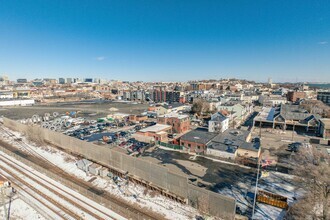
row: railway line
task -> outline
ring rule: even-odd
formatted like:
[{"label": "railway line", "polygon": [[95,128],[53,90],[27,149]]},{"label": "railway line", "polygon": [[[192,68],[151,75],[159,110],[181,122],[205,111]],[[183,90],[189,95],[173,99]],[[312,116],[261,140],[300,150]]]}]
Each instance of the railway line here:
[{"label": "railway line", "polygon": [[[0,145],[8,151],[17,155],[31,162],[48,170],[66,180],[75,184],[78,184],[81,189],[93,194],[100,196],[106,201],[111,204],[110,207],[114,209],[119,215],[127,218],[136,219],[164,219],[164,216],[157,213],[151,212],[150,210],[142,209],[133,206],[122,199],[112,195],[109,193],[92,185],[91,183],[84,181],[68,173],[59,167],[49,161],[30,148],[28,144],[23,141],[13,133],[2,125],[0,123],[0,133],[4,134],[11,139],[11,143],[1,140],[0,141]],[[13,145],[13,141],[14,143],[16,146]]]},{"label": "railway line", "polygon": [[[30,168],[17,161],[12,160],[9,156],[2,153],[0,155],[0,166],[4,175],[12,182],[37,200],[45,205],[45,198],[48,203],[48,208],[53,208],[53,212],[61,213],[61,217],[65,219],[125,219],[112,211],[105,208],[104,207],[100,208],[100,205],[80,195],[68,188],[41,174],[37,173]],[[58,208],[54,211],[54,206]]]}]

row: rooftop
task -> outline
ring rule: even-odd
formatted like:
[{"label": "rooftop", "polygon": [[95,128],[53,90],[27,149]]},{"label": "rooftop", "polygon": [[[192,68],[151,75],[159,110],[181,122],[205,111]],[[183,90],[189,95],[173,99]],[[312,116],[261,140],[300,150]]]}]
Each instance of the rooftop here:
[{"label": "rooftop", "polygon": [[320,120],[326,129],[330,129],[330,118],[323,118],[325,119],[320,119]]},{"label": "rooftop", "polygon": [[174,112],[170,112],[172,113],[165,114],[161,116],[157,116],[160,118],[164,117],[165,118],[172,118],[170,117],[181,119],[187,118],[190,116],[181,114]]},{"label": "rooftop", "polygon": [[260,148],[256,146],[259,146],[253,143],[246,142],[244,143],[238,148],[252,151],[258,152]]},{"label": "rooftop", "polygon": [[274,108],[269,107],[263,108],[263,109],[255,119],[255,120],[268,121],[274,121],[275,117],[282,116],[285,120],[289,120],[300,121],[300,123],[306,124],[309,121],[314,118],[318,119],[320,116],[316,114],[312,114],[310,113],[300,105],[293,105],[283,104],[278,107],[272,107]]},{"label": "rooftop", "polygon": [[227,130],[222,133],[217,134],[211,141],[208,146],[209,148],[214,149],[230,152],[234,153],[238,147],[239,148],[240,148],[247,143],[246,141],[250,133],[249,131],[234,129],[231,129]]},{"label": "rooftop", "polygon": [[187,133],[182,136],[181,135],[181,140],[186,141],[194,142],[202,144],[206,144],[214,138],[217,134],[217,133],[208,132],[208,130],[203,128],[198,128],[196,129],[191,131]]},{"label": "rooftop", "polygon": [[171,129],[171,126],[167,125],[159,124],[158,124],[148,127],[145,128],[140,130],[140,132],[152,132],[156,133],[169,129]]},{"label": "rooftop", "polygon": [[171,109],[183,106],[184,104],[176,102],[174,103],[172,103],[167,105],[163,105],[163,107],[167,109]]},{"label": "rooftop", "polygon": [[211,116],[211,121],[220,121],[220,122],[224,121],[228,119],[225,115],[220,112],[218,112],[214,114]]}]

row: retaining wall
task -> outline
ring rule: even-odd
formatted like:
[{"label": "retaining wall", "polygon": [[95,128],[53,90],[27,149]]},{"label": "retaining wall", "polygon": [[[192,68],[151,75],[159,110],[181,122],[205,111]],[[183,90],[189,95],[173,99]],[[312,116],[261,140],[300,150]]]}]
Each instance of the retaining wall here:
[{"label": "retaining wall", "polygon": [[194,207],[198,208],[205,212],[215,216],[223,217],[225,219],[233,219],[234,217],[236,207],[236,203],[235,199],[221,195],[188,183],[188,181],[186,177],[171,171],[167,168],[142,159],[126,155],[111,149],[109,147],[95,144],[77,139],[63,134],[36,126],[25,125],[13,120],[6,118],[4,118],[3,122],[5,126],[13,130],[27,134],[37,140],[47,141],[67,151],[77,154],[108,167],[123,171],[136,176],[156,186],[164,189],[181,197],[188,199],[188,203]]}]

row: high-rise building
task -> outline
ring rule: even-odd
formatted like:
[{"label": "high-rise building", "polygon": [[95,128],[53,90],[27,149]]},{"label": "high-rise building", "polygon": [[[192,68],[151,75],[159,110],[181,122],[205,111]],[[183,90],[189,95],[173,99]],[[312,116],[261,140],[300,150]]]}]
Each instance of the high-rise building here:
[{"label": "high-rise building", "polygon": [[317,95],[317,100],[319,100],[326,104],[330,106],[330,91],[325,91],[327,92],[318,92]]},{"label": "high-rise building", "polygon": [[67,84],[69,84],[73,83],[73,79],[71,78],[67,78],[66,80]]},{"label": "high-rise building", "polygon": [[177,91],[166,91],[166,102],[171,103],[176,102],[180,102],[180,100],[181,92]]},{"label": "high-rise building", "polygon": [[0,77],[0,84],[3,85],[8,85],[9,84],[9,80],[8,76],[4,76],[6,75]]},{"label": "high-rise building", "polygon": [[20,79],[17,79],[17,83],[27,83],[27,79],[22,79],[24,78]]},{"label": "high-rise building", "polygon": [[92,83],[93,82],[93,78],[86,78],[85,77],[84,82],[88,83]]},{"label": "high-rise building", "polygon": [[135,90],[131,92],[130,96],[131,100],[137,100],[144,101],[145,99],[145,91],[143,90]]},{"label": "high-rise building", "polygon": [[272,83],[272,78],[270,76],[268,79],[268,84],[272,84],[273,82]]},{"label": "high-rise building", "polygon": [[166,102],[166,86],[155,86],[153,87],[152,96],[152,100],[155,102]]},{"label": "high-rise building", "polygon": [[65,84],[65,79],[63,78],[59,78],[59,82],[58,80],[59,84]]},{"label": "high-rise building", "polygon": [[82,82],[79,78],[73,78],[73,83],[77,83]]}]

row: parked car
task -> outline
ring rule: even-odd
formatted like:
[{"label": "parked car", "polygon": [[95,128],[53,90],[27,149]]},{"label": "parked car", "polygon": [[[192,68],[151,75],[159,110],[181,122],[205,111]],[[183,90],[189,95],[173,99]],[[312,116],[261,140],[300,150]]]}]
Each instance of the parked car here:
[{"label": "parked car", "polygon": [[260,138],[259,137],[255,137],[252,139],[252,143],[260,143]]},{"label": "parked car", "polygon": [[295,142],[293,143],[292,143],[288,145],[288,149],[287,150],[291,152],[298,152],[300,148],[302,145],[303,144],[299,142]]}]

